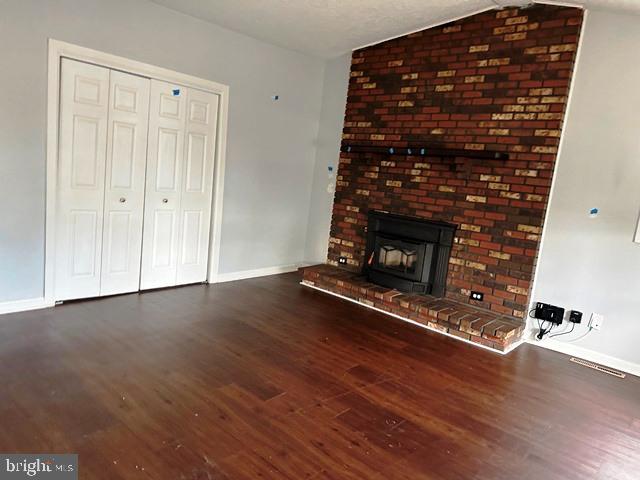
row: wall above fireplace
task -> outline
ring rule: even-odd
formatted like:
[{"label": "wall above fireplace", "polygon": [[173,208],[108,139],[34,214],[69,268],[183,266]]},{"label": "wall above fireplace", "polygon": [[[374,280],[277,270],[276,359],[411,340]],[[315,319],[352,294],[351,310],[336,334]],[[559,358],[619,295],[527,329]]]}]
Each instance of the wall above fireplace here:
[{"label": "wall above fireplace", "polygon": [[[446,296],[453,300],[470,303],[507,315],[524,317],[538,249],[582,19],[581,9],[539,5],[524,9],[511,8],[480,14],[353,52],[353,56],[327,261],[337,266],[339,257],[346,257],[349,269],[360,271],[365,263],[368,211],[376,210],[452,223],[458,226],[452,247],[446,284]],[[471,290],[484,293],[483,303],[469,301]],[[438,146],[422,152],[407,151],[415,145]]]}]

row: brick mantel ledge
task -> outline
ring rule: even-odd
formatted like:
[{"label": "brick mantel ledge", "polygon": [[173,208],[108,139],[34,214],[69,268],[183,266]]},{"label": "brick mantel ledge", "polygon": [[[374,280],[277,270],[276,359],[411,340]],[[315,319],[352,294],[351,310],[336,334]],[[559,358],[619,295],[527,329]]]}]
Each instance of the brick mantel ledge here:
[{"label": "brick mantel ledge", "polygon": [[328,265],[316,265],[301,269],[303,277],[303,284],[346,297],[366,306],[373,307],[420,324],[430,329],[481,345],[500,352],[507,352],[514,348],[522,337],[525,325],[521,319],[500,314],[444,298],[438,298],[430,296],[405,294],[397,290],[377,285],[367,281],[365,277],[351,271]]}]

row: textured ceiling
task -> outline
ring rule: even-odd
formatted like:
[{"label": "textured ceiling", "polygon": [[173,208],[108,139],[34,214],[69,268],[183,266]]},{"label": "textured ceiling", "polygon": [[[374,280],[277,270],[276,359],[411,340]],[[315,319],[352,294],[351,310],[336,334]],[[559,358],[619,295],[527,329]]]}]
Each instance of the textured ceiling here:
[{"label": "textured ceiling", "polygon": [[[436,24],[456,19],[499,4],[507,5],[522,4],[523,0],[150,0],[172,9],[279,46],[326,58],[337,56],[358,47],[377,42]],[[596,9],[604,9],[640,13],[640,0],[578,0],[573,3]]]}]

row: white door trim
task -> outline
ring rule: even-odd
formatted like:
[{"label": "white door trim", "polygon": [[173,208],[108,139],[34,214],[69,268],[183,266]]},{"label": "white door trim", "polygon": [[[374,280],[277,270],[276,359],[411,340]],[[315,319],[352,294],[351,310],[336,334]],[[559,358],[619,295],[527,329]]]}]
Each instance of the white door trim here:
[{"label": "white door trim", "polygon": [[52,306],[54,302],[55,235],[59,121],[60,63],[63,57],[97,65],[137,75],[182,85],[216,94],[220,96],[214,163],[213,199],[207,280],[211,283],[216,282],[220,261],[220,247],[226,149],[226,140],[229,98],[229,86],[178,72],[60,41],[49,38],[48,47],[47,137],[46,166],[45,244],[45,264],[44,303]]}]

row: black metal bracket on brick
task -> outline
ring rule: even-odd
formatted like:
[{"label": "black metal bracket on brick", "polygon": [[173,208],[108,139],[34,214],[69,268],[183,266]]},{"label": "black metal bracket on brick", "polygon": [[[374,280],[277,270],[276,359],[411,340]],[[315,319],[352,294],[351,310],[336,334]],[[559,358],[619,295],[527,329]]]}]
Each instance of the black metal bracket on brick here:
[{"label": "black metal bracket on brick", "polygon": [[458,149],[450,149],[439,146],[411,146],[401,147],[381,146],[366,144],[341,144],[341,152],[348,153],[372,153],[405,156],[440,157],[462,157],[482,159],[505,160],[509,160],[509,154],[505,152],[482,150]]}]

